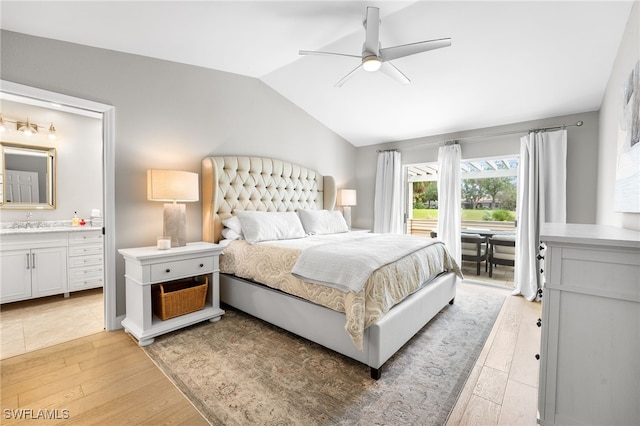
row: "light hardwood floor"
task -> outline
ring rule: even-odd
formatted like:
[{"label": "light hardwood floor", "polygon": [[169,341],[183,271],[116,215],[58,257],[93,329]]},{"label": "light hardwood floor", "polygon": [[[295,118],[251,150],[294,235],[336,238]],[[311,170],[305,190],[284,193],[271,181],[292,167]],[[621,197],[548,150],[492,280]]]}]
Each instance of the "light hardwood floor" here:
[{"label": "light hardwood floor", "polygon": [[[51,421],[60,424],[154,424],[198,425],[208,423],[127,334],[122,331],[99,333],[0,361],[1,382],[2,424],[25,424],[14,419],[7,419],[5,409],[32,409],[34,415],[40,410],[58,410],[48,412],[61,417],[68,415],[69,419]],[[540,304],[528,302],[522,298],[508,296],[484,348],[448,421],[447,425],[536,425],[538,361],[533,358],[539,347],[540,333],[534,322],[540,315]],[[508,289],[486,286],[487,291],[499,291],[508,293]]]},{"label": "light hardwood floor", "polygon": [[447,426],[462,425],[513,425],[524,426],[537,424],[537,402],[539,362],[534,356],[539,353],[540,343],[540,330],[535,323],[541,315],[541,304],[529,301],[519,296],[507,296],[504,304],[493,328],[462,392],[447,422]]}]

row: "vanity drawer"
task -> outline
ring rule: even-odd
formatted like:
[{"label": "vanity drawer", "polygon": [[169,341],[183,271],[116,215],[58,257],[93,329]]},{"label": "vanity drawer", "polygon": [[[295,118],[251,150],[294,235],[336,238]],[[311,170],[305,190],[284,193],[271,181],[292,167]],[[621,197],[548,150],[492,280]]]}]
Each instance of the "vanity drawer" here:
[{"label": "vanity drawer", "polygon": [[102,230],[96,230],[94,231],[87,231],[69,232],[68,241],[68,245],[78,245],[99,243],[102,244],[103,240]]},{"label": "vanity drawer", "polygon": [[81,256],[98,255],[102,255],[103,251],[103,245],[90,245],[84,246],[68,246],[68,252],[70,257]]},{"label": "vanity drawer", "polygon": [[101,287],[103,287],[104,283],[102,271],[101,273],[97,273],[86,274],[70,277],[69,280],[70,291],[73,291],[87,289]]},{"label": "vanity drawer", "polygon": [[97,275],[102,276],[103,274],[103,265],[95,265],[93,266],[88,266],[80,268],[73,268],[69,270],[69,278],[73,280],[77,278],[81,278],[86,277]]},{"label": "vanity drawer", "polygon": [[176,278],[187,276],[191,276],[213,272],[214,268],[214,256],[209,256],[207,257],[203,257],[191,259],[165,262],[151,265],[150,277],[152,282],[167,281]]},{"label": "vanity drawer", "polygon": [[103,257],[101,253],[97,255],[80,256],[70,257],[69,260],[69,267],[72,268],[82,267],[89,266],[98,265],[103,266]]}]

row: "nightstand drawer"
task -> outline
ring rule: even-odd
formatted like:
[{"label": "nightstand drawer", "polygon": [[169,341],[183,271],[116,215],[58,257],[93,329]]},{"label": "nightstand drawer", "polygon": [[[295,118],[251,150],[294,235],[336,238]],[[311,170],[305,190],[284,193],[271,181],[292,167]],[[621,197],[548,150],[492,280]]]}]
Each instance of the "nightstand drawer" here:
[{"label": "nightstand drawer", "polygon": [[171,279],[208,273],[212,272],[214,269],[214,257],[211,256],[184,260],[173,261],[151,265],[151,271],[150,276],[152,282],[172,280]]}]

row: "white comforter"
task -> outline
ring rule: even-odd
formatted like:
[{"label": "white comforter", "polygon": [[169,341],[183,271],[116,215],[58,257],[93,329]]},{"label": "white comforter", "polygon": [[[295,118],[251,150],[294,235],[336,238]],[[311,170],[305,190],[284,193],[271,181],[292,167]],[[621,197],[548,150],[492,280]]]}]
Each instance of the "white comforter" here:
[{"label": "white comforter", "polygon": [[[291,272],[295,277],[308,282],[332,287],[347,292],[357,293],[361,291],[373,272],[383,266],[398,260],[416,251],[433,244],[435,240],[408,235],[388,234],[353,234],[359,236],[339,244],[325,243],[308,248],[301,253]],[[370,243],[370,239],[376,237],[374,245]]]}]

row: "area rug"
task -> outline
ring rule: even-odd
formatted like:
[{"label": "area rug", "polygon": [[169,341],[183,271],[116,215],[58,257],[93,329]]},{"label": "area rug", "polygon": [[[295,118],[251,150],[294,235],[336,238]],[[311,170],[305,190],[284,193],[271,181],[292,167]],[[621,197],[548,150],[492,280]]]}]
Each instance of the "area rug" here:
[{"label": "area rug", "polygon": [[206,322],[156,338],[155,343],[144,348],[150,357],[175,384],[212,425],[272,424],[310,425],[401,424],[444,425],[490,332],[506,295],[471,284],[460,284],[454,305],[448,305],[386,363],[380,381],[371,380],[367,366],[229,307],[221,320],[215,323]]}]

